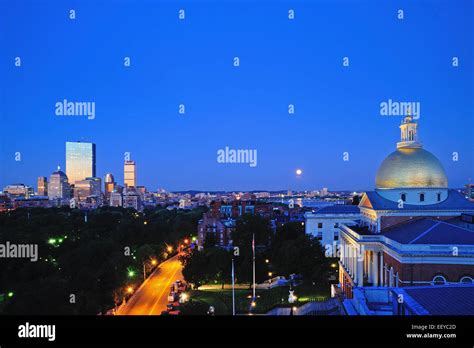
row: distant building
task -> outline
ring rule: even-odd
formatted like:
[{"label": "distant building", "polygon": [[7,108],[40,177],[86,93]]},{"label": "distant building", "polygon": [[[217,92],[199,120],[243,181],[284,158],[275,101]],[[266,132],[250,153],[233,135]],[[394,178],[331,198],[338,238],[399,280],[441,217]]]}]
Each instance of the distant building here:
[{"label": "distant building", "polygon": [[114,178],[114,177],[111,173],[107,173],[104,179],[104,192],[106,199],[107,200],[111,199],[110,198],[111,193],[114,191],[116,184]]},{"label": "distant building", "polygon": [[318,238],[323,246],[328,245],[338,244],[339,234],[339,226],[343,224],[350,226],[356,225],[361,216],[359,207],[354,205],[334,205],[330,206],[324,207],[316,211],[305,213],[305,228],[306,234],[309,234]]},{"label": "distant building", "polygon": [[47,208],[52,207],[51,202],[47,196],[32,196],[34,197],[26,198],[19,198],[14,200],[13,205],[14,209],[21,208]]},{"label": "distant building", "polygon": [[40,196],[48,196],[48,185],[47,178],[43,176],[39,176],[37,182],[37,194]]},{"label": "distant building", "polygon": [[11,185],[8,185],[4,187],[3,192],[7,194],[11,197],[29,197],[33,195],[34,193],[33,188],[29,186],[22,184],[15,184]]},{"label": "distant building", "polygon": [[229,203],[225,203],[221,201],[212,201],[210,205],[210,213],[212,217],[219,218],[237,218],[245,214],[256,214],[266,218],[272,218],[273,209],[273,205],[270,203],[258,203],[251,200],[247,201],[243,200],[234,200]]},{"label": "distant building", "polygon": [[467,198],[472,202],[474,202],[474,184],[468,184],[466,185],[467,193]]},{"label": "distant building", "polygon": [[130,188],[135,188],[136,186],[136,165],[135,161],[125,161],[124,166],[124,186]]},{"label": "distant building", "polygon": [[96,177],[96,146],[94,143],[82,142],[66,142],[66,174],[70,184],[75,184],[76,181],[83,180],[88,177]]},{"label": "distant building", "polygon": [[221,219],[213,217],[209,214],[204,214],[202,219],[198,222],[198,249],[202,251],[207,238],[211,237],[215,242],[217,246],[223,247],[227,247],[232,244],[231,234],[235,227],[236,220],[229,218],[225,219]]},{"label": "distant building", "polygon": [[8,211],[9,210],[13,208],[12,202],[8,195],[4,194],[0,194],[0,212]]},{"label": "distant building", "polygon": [[136,188],[136,192],[140,194],[143,197],[147,192],[147,190],[145,186],[137,186]]},{"label": "distant building", "polygon": [[322,197],[328,196],[329,193],[328,188],[322,188],[319,195]]},{"label": "distant building", "polygon": [[70,198],[70,187],[69,183],[68,178],[65,173],[58,169],[58,170],[52,173],[48,185],[48,195],[49,199],[66,199]]},{"label": "distant building", "polygon": [[76,181],[74,188],[74,198],[79,201],[83,201],[92,196],[101,197],[101,178],[87,178],[83,180]]},{"label": "distant building", "polygon": [[142,210],[141,198],[139,194],[134,192],[127,192],[123,194],[122,199],[123,200],[122,204],[123,208],[132,208],[138,211]]},{"label": "distant building", "polygon": [[121,192],[111,192],[110,195],[109,201],[109,205],[113,207],[122,207],[123,203],[123,196]]}]

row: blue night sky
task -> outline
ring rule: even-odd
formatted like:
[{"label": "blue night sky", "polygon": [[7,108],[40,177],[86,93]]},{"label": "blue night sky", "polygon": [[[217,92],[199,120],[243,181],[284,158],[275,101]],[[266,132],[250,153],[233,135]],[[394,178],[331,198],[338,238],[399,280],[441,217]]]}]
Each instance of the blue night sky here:
[{"label": "blue night sky", "polygon": [[[0,186],[21,182],[36,187],[37,176],[49,176],[59,164],[65,170],[65,141],[93,141],[97,147],[97,175],[101,177],[110,171],[122,185],[124,152],[130,152],[137,165],[138,184],[153,190],[160,188],[171,190],[250,190],[305,189],[364,190],[373,188],[377,168],[384,158],[395,149],[399,136],[400,116],[380,116],[380,103],[389,100],[421,102],[420,138],[426,148],[439,158],[447,171],[450,187],[459,187],[474,179],[474,144],[473,1],[138,1],[45,1],[1,0],[0,5],[0,101],[1,136],[0,143]],[[226,147],[237,149],[258,149],[258,165],[254,168],[244,164],[217,164],[217,151]],[[96,118],[55,116],[55,103],[63,100],[96,102]],[[186,20],[178,20],[178,11],[182,7],[186,12]],[[404,9],[405,20],[397,20],[397,9]],[[290,7],[295,10],[295,21],[287,20]],[[452,68],[452,56],[459,57],[459,67]],[[295,104],[295,115],[288,115],[288,104]],[[184,116],[177,112],[181,102],[187,108]],[[69,20],[69,9],[76,10],[76,20]],[[342,58],[350,58],[350,67],[342,67]],[[452,162],[452,152],[459,152],[459,162]],[[131,57],[131,67],[124,67],[123,59]],[[233,67],[233,59],[240,57],[241,67]],[[296,168],[304,169],[302,177],[295,177]],[[21,67],[15,67],[15,57],[21,57]],[[343,161],[344,151],[349,152],[350,161]],[[15,161],[15,152],[21,152],[21,161]]]}]

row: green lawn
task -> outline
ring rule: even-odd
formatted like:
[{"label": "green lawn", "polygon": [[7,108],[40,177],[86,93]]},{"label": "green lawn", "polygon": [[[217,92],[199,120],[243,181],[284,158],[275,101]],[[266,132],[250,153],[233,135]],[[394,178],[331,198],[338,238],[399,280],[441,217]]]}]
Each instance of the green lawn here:
[{"label": "green lawn", "polygon": [[[231,289],[213,289],[211,290],[194,290],[189,293],[192,300],[206,304],[206,307],[214,306],[216,315],[232,315],[232,293]],[[257,304],[253,311],[255,313],[262,314],[267,312],[277,306],[291,306],[288,302],[289,287],[284,286],[268,290],[257,290]],[[299,306],[310,301],[321,301],[329,297],[329,287],[324,288],[308,285],[303,285],[295,288],[295,294],[298,299],[295,305]],[[240,314],[249,312],[252,293],[252,289],[235,289],[236,303],[236,312]]]}]

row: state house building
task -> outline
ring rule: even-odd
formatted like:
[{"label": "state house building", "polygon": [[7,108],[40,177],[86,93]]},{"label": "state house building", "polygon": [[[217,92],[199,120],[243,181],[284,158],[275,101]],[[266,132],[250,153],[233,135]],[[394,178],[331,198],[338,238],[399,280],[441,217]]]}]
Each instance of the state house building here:
[{"label": "state house building", "polygon": [[[339,280],[341,288],[347,298],[352,298],[352,288],[357,287],[401,287],[406,286],[472,283],[474,278],[474,203],[469,201],[459,192],[448,188],[448,181],[443,166],[433,154],[424,149],[418,139],[417,124],[411,116],[406,116],[400,125],[401,133],[401,141],[397,143],[397,149],[384,159],[376,175],[376,190],[364,193],[359,206],[360,215],[351,210],[349,217],[342,208],[338,213],[337,238],[340,247]],[[307,221],[307,233],[317,234],[317,230],[309,230],[318,224],[318,212],[306,215]],[[328,242],[323,235],[322,241]]]}]

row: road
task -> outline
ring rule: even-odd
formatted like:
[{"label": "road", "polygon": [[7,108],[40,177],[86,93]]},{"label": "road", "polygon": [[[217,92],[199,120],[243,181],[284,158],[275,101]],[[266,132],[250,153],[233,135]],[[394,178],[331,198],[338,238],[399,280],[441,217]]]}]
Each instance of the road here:
[{"label": "road", "polygon": [[178,259],[178,255],[173,257],[160,264],[157,268],[147,279],[126,304],[126,305],[117,312],[117,315],[160,315],[162,311],[166,310],[167,300],[171,284],[178,279],[183,279],[181,271],[182,270],[182,266]]}]

